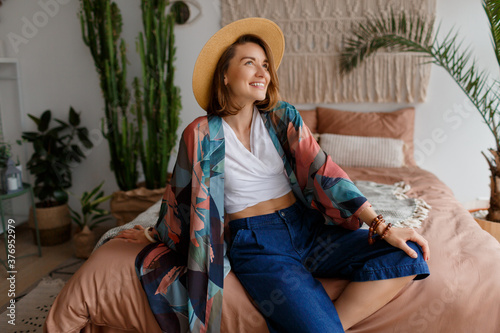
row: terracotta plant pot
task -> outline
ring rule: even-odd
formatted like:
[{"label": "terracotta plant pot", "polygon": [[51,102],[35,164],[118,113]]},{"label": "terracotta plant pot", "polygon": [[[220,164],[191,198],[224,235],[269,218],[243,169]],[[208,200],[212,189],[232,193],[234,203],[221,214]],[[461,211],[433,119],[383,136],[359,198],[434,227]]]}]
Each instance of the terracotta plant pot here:
[{"label": "terracotta plant pot", "polygon": [[[60,244],[70,240],[71,236],[71,221],[69,208],[67,204],[45,208],[36,207],[36,212],[41,244],[43,246],[51,246]],[[36,237],[34,220],[33,215],[33,209],[31,206],[29,216],[29,225],[32,229],[35,243],[36,243]]]},{"label": "terracotta plant pot", "polygon": [[161,199],[165,190],[165,188],[150,190],[144,187],[140,187],[129,191],[118,191],[113,194],[110,203],[110,210],[112,215],[116,218],[118,226],[130,222],[141,213]]},{"label": "terracotta plant pot", "polygon": [[95,232],[89,229],[89,228],[86,224],[83,229],[73,235],[72,240],[74,252],[76,257],[79,258],[87,259],[91,254],[97,241],[97,238]]}]

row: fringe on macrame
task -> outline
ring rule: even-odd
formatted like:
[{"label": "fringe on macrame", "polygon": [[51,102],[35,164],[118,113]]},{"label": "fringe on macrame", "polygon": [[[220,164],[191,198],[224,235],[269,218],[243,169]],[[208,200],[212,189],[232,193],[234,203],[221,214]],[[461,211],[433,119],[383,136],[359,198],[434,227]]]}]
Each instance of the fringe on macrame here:
[{"label": "fringe on macrame", "polygon": [[[415,200],[416,206],[412,215],[408,218],[404,220],[394,223],[394,227],[399,227],[420,228],[423,221],[427,218],[430,211],[432,207],[428,204],[421,198],[410,198],[414,200]],[[393,192],[394,195],[398,200],[409,199],[409,197],[405,194],[412,188],[403,181],[394,184],[395,188]]]},{"label": "fringe on macrame", "polygon": [[326,103],[392,102],[401,103],[412,103],[425,101],[430,74],[430,63],[422,64],[426,61],[418,54],[403,53],[399,54],[381,53],[367,59],[361,67],[344,77],[340,77],[338,58],[341,46],[346,35],[350,33],[353,27],[370,15],[385,14],[393,10],[418,12],[422,15],[431,17],[435,15],[436,7],[436,0],[357,0],[319,0],[309,1],[287,0],[221,0],[221,22],[223,26],[236,20],[247,17],[264,17],[272,20],[278,24],[284,32],[286,43],[286,51],[278,72],[280,79],[280,91],[283,98],[293,104]]},{"label": "fringe on macrame", "polygon": [[424,59],[418,54],[379,54],[367,59],[358,70],[343,77],[339,75],[338,63],[334,56],[326,56],[322,55],[314,56],[285,56],[279,70],[280,82],[280,90],[284,99],[293,103],[307,104],[312,103],[348,103],[371,102],[375,103],[388,102],[404,103],[423,102],[426,96],[426,92],[430,76],[430,65],[423,65]]}]

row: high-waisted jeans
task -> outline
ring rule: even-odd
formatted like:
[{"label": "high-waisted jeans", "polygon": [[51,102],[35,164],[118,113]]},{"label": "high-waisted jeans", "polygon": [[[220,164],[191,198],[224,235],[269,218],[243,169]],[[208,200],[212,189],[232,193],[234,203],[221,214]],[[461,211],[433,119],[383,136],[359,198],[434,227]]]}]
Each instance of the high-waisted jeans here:
[{"label": "high-waisted jeans", "polygon": [[415,275],[417,280],[429,276],[429,269],[423,258],[421,247],[411,241],[407,244],[419,253],[418,259],[413,259],[401,250],[390,245],[384,241],[379,241],[372,245],[367,242],[367,230],[350,231],[337,226],[325,225],[321,212],[306,207],[298,201],[294,205],[274,213],[230,221],[229,226],[231,231],[232,245],[229,253],[232,269],[265,318],[270,332],[344,332],[333,303],[316,277],[328,277],[345,278],[355,281],[366,281],[387,279]]}]

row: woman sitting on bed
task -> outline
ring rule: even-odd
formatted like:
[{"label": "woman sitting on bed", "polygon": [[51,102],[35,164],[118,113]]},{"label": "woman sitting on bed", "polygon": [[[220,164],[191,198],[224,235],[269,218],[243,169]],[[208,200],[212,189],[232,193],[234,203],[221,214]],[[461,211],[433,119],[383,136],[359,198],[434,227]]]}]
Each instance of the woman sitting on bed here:
[{"label": "woman sitting on bed", "polygon": [[[264,316],[271,332],[342,332],[373,313],[388,302],[411,280],[425,278],[429,273],[426,261],[430,255],[427,241],[412,229],[391,228],[374,210],[344,172],[321,150],[295,108],[289,104],[278,101],[278,80],[276,72],[283,55],[284,37],[278,26],[267,19],[252,18],[237,21],[221,29],[206,44],[198,57],[193,74],[193,90],[198,103],[209,114],[193,121],[183,132],[173,176],[164,196],[160,216],[155,228],[142,230],[140,226],[122,232],[118,237],[128,241],[150,243],[137,257],[136,266],[153,312],[163,331],[201,331],[216,332],[220,330],[225,251],[224,226],[229,226],[232,243],[228,254],[232,269]],[[316,277],[339,277],[353,280],[333,304]],[[370,225],[370,231],[358,229],[363,221]]]}]

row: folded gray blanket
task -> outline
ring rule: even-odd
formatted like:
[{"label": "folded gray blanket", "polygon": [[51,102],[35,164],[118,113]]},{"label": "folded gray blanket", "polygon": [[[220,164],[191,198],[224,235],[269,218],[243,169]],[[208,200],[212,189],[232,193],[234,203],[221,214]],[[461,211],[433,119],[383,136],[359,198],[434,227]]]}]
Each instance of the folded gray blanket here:
[{"label": "folded gray blanket", "polygon": [[161,203],[161,199],[154,204],[145,211],[139,215],[132,221],[120,226],[112,228],[102,235],[94,248],[94,251],[106,242],[114,237],[123,230],[130,229],[136,225],[140,225],[144,227],[154,226],[157,221],[160,209]]}]

